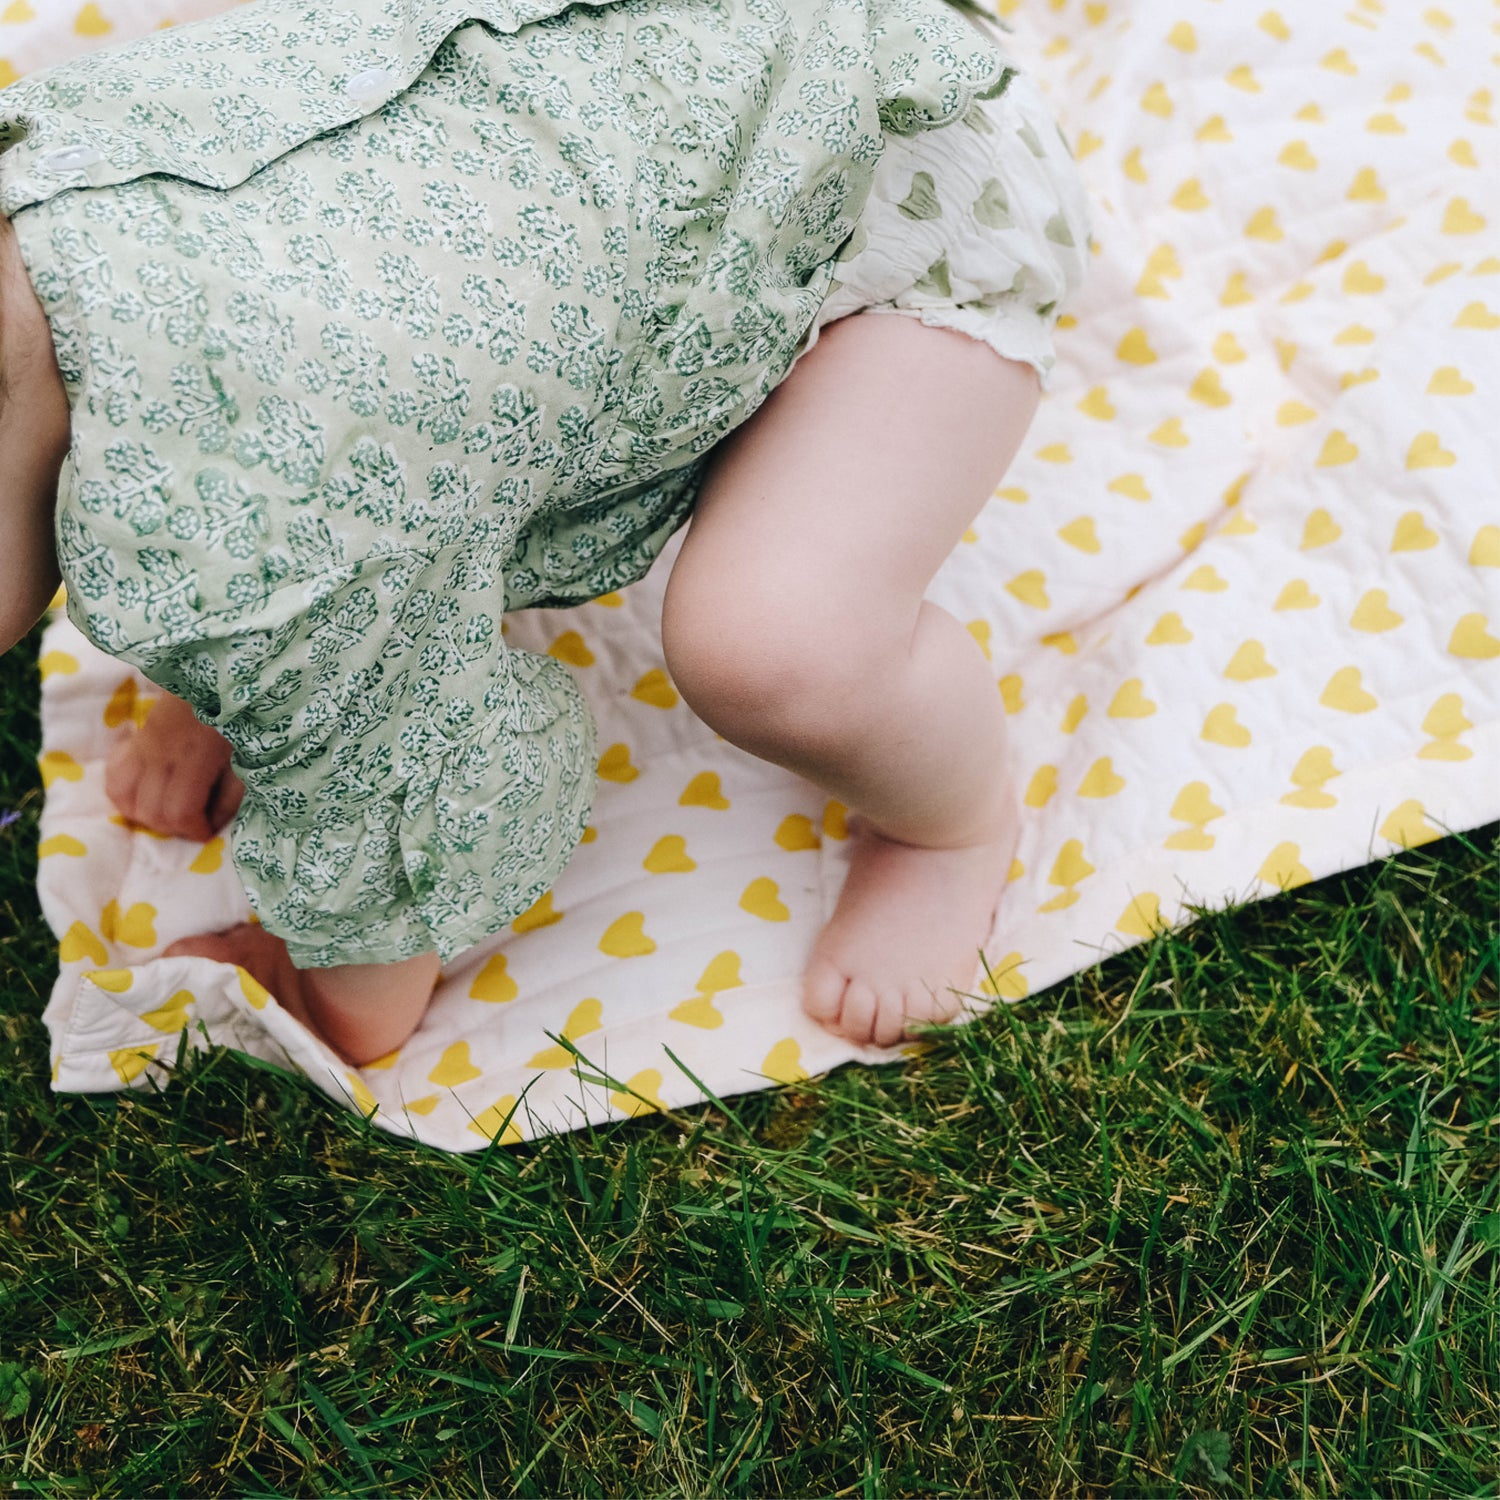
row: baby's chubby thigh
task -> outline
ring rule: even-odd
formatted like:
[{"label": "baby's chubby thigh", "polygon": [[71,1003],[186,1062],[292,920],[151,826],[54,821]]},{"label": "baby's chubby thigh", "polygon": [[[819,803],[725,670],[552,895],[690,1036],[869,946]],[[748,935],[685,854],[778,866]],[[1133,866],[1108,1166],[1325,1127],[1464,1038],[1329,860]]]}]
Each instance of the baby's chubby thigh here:
[{"label": "baby's chubby thigh", "polygon": [[714,449],[663,600],[662,633],[669,672],[691,707],[722,735],[756,754],[784,746],[787,735],[841,738],[877,704],[892,661],[905,661],[932,578],[994,490],[1036,406],[1038,385],[1032,367],[1003,359],[978,340],[904,316],[860,313],[832,321],[752,417]]}]

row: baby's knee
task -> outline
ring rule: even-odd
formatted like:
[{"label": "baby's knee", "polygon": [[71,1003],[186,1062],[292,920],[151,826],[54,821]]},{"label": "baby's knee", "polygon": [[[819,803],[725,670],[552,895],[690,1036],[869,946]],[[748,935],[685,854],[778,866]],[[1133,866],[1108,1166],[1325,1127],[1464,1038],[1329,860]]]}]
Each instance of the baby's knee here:
[{"label": "baby's knee", "polygon": [[794,742],[810,747],[826,736],[838,740],[869,695],[865,686],[881,669],[882,655],[870,633],[861,633],[857,621],[830,622],[801,618],[795,609],[745,606],[727,588],[715,598],[691,600],[680,590],[675,598],[669,587],[663,610],[662,637],[669,676],[689,707],[715,731],[742,748],[758,753]]}]

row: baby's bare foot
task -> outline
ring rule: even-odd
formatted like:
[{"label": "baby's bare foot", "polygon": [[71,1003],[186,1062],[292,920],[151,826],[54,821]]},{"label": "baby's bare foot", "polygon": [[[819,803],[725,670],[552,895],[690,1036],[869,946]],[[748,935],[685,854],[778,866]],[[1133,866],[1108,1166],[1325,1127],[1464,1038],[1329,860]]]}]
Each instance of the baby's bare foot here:
[{"label": "baby's bare foot", "polygon": [[316,1032],[303,995],[302,974],[291,962],[285,943],[256,923],[245,922],[218,932],[203,934],[174,942],[163,950],[163,957],[196,956],[242,968],[286,1010],[305,1026]]},{"label": "baby's bare foot", "polygon": [[850,819],[851,864],[834,914],[817,940],[804,979],[804,1009],[827,1028],[859,1044],[891,1045],[901,1039],[910,1023],[929,1024],[950,1020],[962,1010],[964,1002],[948,988],[970,993],[1013,850],[1012,836],[958,848],[921,848],[888,840],[857,816]]},{"label": "baby's bare foot", "polygon": [[179,940],[164,950],[164,956],[199,956],[242,967],[289,1013],[351,1066],[361,1067],[391,1054],[410,1038],[426,1013],[438,975],[437,955],[429,954],[389,964],[301,970],[291,962],[285,943],[259,925],[246,922],[220,932]]}]

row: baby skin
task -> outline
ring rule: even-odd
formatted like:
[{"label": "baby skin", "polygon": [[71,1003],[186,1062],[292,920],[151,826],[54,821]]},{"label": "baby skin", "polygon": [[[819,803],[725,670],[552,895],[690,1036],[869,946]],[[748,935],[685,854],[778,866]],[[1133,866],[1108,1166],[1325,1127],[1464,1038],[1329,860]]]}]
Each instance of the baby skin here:
[{"label": "baby skin", "polygon": [[[849,872],[835,911],[813,946],[802,983],[805,1010],[824,1026],[858,1044],[892,1045],[914,1026],[950,1020],[965,1006],[1011,859],[1017,822],[1003,779],[1004,713],[984,651],[960,622],[922,595],[1012,461],[1038,404],[1036,373],[967,337],[901,316],[859,314],[834,322],[752,417],[715,450],[663,600],[662,635],[668,673],[692,710],[729,742],[806,777],[848,807]],[[0,416],[0,448],[14,466],[0,493],[0,519],[17,545],[0,558],[0,651],[23,635],[57,582],[49,525],[66,437],[66,400],[45,320],[0,217],[0,360],[25,374]],[[364,1065],[397,1049],[418,1028],[440,973],[435,953],[392,964],[297,969],[280,940],[256,923],[178,941],[164,951],[239,964],[351,1065]],[[106,791],[127,819],[160,832],[202,841],[230,821],[242,792],[223,739],[176,699],[162,695],[141,727],[118,741],[106,771]]]},{"label": "baby skin", "polygon": [[[970,994],[1014,848],[1016,820],[1003,778],[1003,709],[983,650],[953,615],[923,598],[926,586],[1004,474],[1037,407],[1036,374],[961,335],[893,315],[856,315],[833,324],[751,419],[715,452],[665,594],[661,632],[670,676],[696,714],[731,743],[803,775],[849,807],[850,862],[837,908],[814,944],[803,979],[803,1006],[820,1024],[858,1044],[891,1045],[918,1025],[952,1020]],[[269,932],[252,925],[178,942],[168,950],[241,964],[351,1063],[366,1063],[400,1046],[420,1022],[438,975],[433,956],[398,964],[298,971]],[[183,837],[205,838],[238,800],[225,745],[184,706],[166,699],[115,753],[106,787],[127,815]]]}]

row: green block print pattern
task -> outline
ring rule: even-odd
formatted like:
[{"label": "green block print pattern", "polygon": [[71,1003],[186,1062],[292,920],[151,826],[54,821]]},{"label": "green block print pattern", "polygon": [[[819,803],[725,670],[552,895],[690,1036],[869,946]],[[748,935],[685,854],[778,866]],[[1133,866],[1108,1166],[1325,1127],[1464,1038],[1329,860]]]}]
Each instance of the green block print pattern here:
[{"label": "green block print pattern", "polygon": [[74,417],[56,527],[72,619],[94,642],[180,696],[228,738],[247,791],[230,846],[253,908],[304,965],[391,960],[435,948],[444,961],[506,925],[551,886],[585,831],[595,784],[596,736],[586,703],[562,662],[505,647],[504,610],[584,601],[640,578],[690,510],[706,454],[779,384],[831,281],[834,256],[856,223],[887,136],[947,123],[1010,74],[1004,55],[939,0],[626,0],[608,7],[537,0],[260,1],[30,76],[0,95],[0,198],[51,323]]}]

